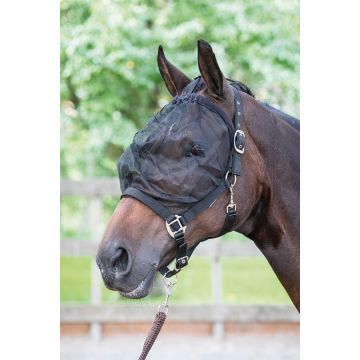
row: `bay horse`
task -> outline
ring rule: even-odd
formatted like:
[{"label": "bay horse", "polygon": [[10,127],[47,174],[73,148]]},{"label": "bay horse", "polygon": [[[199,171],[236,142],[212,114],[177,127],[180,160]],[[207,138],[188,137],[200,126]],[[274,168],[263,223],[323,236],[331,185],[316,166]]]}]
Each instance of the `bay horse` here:
[{"label": "bay horse", "polygon": [[[256,100],[250,89],[242,83],[225,78],[219,66],[211,46],[203,40],[198,40],[198,63],[200,74],[196,96],[212,102],[225,113],[230,122],[235,121],[234,94],[234,86],[239,90],[243,113],[242,130],[246,139],[245,151],[241,156],[241,173],[233,187],[233,199],[237,206],[237,211],[229,231],[235,231],[249,237],[265,256],[298,311],[300,311],[300,263],[299,224],[300,220],[299,197],[300,128],[298,120],[268,105]],[[148,295],[155,272],[167,265],[175,258],[177,251],[176,244],[164,225],[164,221],[151,207],[133,197],[124,197],[118,204],[107,226],[97,254],[97,262],[106,286],[129,298],[141,298]],[[224,210],[229,202],[229,195],[227,191],[223,191],[212,204],[199,214],[187,225],[185,242],[189,248],[193,248],[201,241],[216,237],[224,226],[225,216]],[[181,71],[168,61],[160,45],[157,59],[160,73],[170,94],[176,99],[192,81]],[[228,150],[219,146],[216,151],[220,154]],[[168,155],[165,150],[160,154],[164,160]],[[174,146],[178,148],[182,146],[181,138]],[[171,187],[172,180],[162,187]]]}]

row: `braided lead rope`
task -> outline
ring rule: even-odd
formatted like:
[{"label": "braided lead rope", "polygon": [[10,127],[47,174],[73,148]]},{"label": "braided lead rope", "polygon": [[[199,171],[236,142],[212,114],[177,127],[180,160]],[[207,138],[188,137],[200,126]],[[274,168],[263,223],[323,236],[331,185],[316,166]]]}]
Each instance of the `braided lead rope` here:
[{"label": "braided lead rope", "polygon": [[157,338],[166,319],[166,313],[159,311],[156,315],[151,329],[144,343],[142,352],[138,360],[145,360],[154,343]]},{"label": "braided lead rope", "polygon": [[159,307],[152,326],[148,335],[144,343],[142,352],[138,360],[145,360],[154,343],[157,338],[166,319],[168,310],[168,302],[170,295],[171,297],[172,289],[177,281],[176,274],[172,281],[163,276],[163,282],[165,290],[165,298],[163,303]]}]

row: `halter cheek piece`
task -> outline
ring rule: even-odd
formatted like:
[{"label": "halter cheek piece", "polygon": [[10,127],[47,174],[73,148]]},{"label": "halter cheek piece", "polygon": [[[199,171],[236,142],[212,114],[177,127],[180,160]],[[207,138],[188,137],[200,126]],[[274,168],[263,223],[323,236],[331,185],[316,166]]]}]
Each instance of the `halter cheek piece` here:
[{"label": "halter cheek piece", "polygon": [[[168,278],[174,275],[187,265],[190,257],[196,247],[188,248],[185,238],[186,225],[192,221],[196,216],[206,209],[211,207],[216,200],[225,189],[228,189],[230,193],[230,200],[226,208],[226,215],[224,225],[217,237],[229,231],[235,223],[236,215],[236,205],[233,199],[233,188],[236,182],[236,177],[240,176],[241,170],[240,156],[244,153],[245,135],[241,128],[241,122],[243,115],[241,100],[239,91],[233,87],[235,112],[234,121],[234,128],[230,143],[231,147],[228,164],[228,169],[222,182],[215,189],[189,209],[180,215],[174,214],[165,206],[155,199],[142,191],[134,187],[130,187],[121,195],[135,198],[149,207],[157,214],[164,219],[166,228],[170,236],[175,240],[176,248],[176,260],[174,269],[170,270],[166,265],[158,269],[161,274]],[[193,87],[189,90],[193,92],[198,84],[199,80],[194,82]],[[233,176],[233,183],[228,179]]]}]

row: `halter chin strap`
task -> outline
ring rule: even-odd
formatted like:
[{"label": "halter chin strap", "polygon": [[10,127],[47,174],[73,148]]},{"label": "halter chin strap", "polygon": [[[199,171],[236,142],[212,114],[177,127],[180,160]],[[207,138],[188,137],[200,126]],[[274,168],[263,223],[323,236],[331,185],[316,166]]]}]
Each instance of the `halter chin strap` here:
[{"label": "halter chin strap", "polygon": [[[164,220],[166,228],[170,236],[175,240],[176,248],[176,260],[174,269],[170,270],[166,265],[158,269],[159,272],[168,278],[176,274],[184,267],[188,265],[189,259],[197,245],[189,249],[185,239],[186,225],[192,221],[196,216],[206,209],[211,207],[224,190],[228,189],[230,193],[230,200],[226,210],[226,215],[223,227],[218,236],[222,235],[232,229],[236,219],[236,205],[233,199],[233,188],[236,182],[236,177],[241,175],[241,167],[240,156],[244,153],[245,135],[241,128],[241,122],[243,115],[241,100],[239,91],[233,87],[234,95],[234,106],[235,110],[234,123],[234,132],[231,141],[231,149],[229,157],[228,170],[222,182],[215,189],[189,209],[180,215],[173,214],[166,206],[162,205],[159,201],[134,187],[128,187],[121,196],[124,197],[133,197],[149,207]],[[193,83],[189,84],[190,88],[185,90],[193,92],[199,81],[199,77]],[[231,183],[229,179],[232,175],[234,181]]]}]

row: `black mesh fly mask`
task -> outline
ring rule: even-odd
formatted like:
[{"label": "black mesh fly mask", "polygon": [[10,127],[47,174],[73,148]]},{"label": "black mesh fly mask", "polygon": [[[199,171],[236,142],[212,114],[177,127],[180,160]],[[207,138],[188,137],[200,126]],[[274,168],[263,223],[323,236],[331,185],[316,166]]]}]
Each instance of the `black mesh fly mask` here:
[{"label": "black mesh fly mask", "polygon": [[[230,230],[236,216],[236,205],[233,201],[233,189],[236,179],[240,174],[240,156],[244,151],[244,134],[241,130],[242,110],[239,91],[233,87],[235,112],[234,122],[230,121],[226,113],[211,100],[195,93],[201,78],[196,78],[177,96],[149,121],[145,128],[134,135],[133,143],[127,148],[118,161],[118,168],[122,197],[132,197],[142,202],[165,220],[166,229],[176,243],[176,261],[174,270],[170,270],[165,266],[158,270],[164,275],[170,277],[178,272],[186,265],[195,247],[188,249],[185,239],[186,224],[193,220],[198,214],[211,206],[225,189],[230,190],[230,201],[227,207],[225,222],[223,228],[218,236]],[[233,179],[233,184],[228,179],[231,175]]]}]

